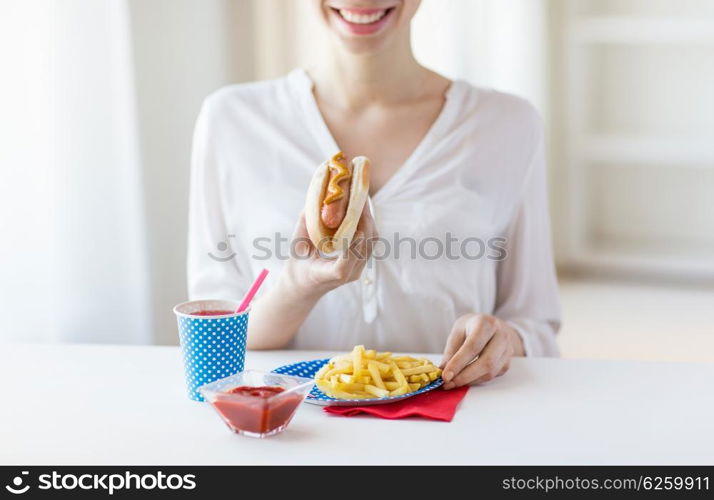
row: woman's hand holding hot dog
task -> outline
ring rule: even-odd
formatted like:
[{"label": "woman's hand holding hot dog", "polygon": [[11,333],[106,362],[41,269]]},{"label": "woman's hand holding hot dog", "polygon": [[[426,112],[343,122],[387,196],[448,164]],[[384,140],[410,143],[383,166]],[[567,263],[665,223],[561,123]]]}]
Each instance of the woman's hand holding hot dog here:
[{"label": "woman's hand holding hot dog", "polygon": [[505,322],[496,317],[484,314],[467,314],[457,319],[447,340],[441,365],[443,372],[442,377],[445,383],[444,388],[449,389],[464,385],[483,383],[505,373],[509,368],[511,359],[515,356],[525,356],[524,347],[519,335],[515,329]]},{"label": "woman's hand holding hot dog", "polygon": [[250,332],[247,342],[249,349],[279,349],[288,344],[317,302],[324,294],[344,284],[358,280],[372,251],[372,244],[377,238],[374,220],[367,204],[365,204],[349,249],[341,251],[335,258],[325,258],[321,256],[310,239],[306,227],[304,214],[301,214],[294,232],[291,255],[275,286],[253,304],[250,320]]},{"label": "woman's hand holding hot dog", "polygon": [[287,263],[283,277],[297,294],[302,296],[319,298],[326,293],[344,284],[358,280],[372,252],[372,245],[377,237],[374,221],[367,204],[365,204],[349,249],[344,249],[335,256],[330,258],[322,257],[309,237],[305,222],[305,216],[301,215],[293,237],[293,244],[294,254]]}]

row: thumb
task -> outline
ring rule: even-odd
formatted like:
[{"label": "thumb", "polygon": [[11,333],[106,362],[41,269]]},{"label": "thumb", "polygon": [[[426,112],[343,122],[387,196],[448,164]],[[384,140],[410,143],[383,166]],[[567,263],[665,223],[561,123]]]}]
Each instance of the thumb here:
[{"label": "thumb", "polygon": [[293,233],[292,240],[292,246],[295,252],[298,257],[308,257],[313,247],[307,230],[304,212],[301,212],[296,226]]},{"label": "thumb", "polygon": [[292,237],[293,240],[297,239],[301,237],[309,238],[309,235],[307,231],[305,214],[304,211],[301,211],[294,229]]}]

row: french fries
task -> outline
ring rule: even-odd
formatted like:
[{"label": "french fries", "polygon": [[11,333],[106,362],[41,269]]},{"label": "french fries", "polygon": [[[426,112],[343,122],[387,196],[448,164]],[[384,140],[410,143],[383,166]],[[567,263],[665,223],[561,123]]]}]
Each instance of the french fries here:
[{"label": "french fries", "polygon": [[441,374],[441,370],[427,359],[407,356],[394,356],[389,352],[378,352],[372,349],[366,349],[361,344],[354,347],[351,353],[334,357],[315,374],[316,386],[326,394],[337,399],[368,399],[402,395],[417,391],[436,380]]}]

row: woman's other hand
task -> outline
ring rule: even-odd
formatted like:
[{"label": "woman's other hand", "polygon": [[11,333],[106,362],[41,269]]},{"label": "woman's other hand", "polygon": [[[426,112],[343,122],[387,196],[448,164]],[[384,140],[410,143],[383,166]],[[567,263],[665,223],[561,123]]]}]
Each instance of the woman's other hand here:
[{"label": "woman's other hand", "polygon": [[444,388],[449,389],[465,385],[483,383],[503,374],[509,369],[511,359],[515,356],[524,356],[523,344],[517,331],[505,322],[496,317],[484,314],[467,314],[457,319],[447,340],[441,365],[443,370]]}]

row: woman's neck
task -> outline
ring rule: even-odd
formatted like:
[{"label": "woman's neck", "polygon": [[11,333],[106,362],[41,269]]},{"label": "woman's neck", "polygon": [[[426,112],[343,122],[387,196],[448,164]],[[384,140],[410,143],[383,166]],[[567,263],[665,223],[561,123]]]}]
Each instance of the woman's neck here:
[{"label": "woman's neck", "polygon": [[315,86],[314,91],[319,100],[348,110],[362,108],[367,105],[376,104],[390,106],[421,98],[428,91],[424,85],[435,74],[419,64],[414,57],[407,39],[406,43],[396,44],[376,54],[353,54],[337,44],[330,46],[324,62],[308,70]]}]

